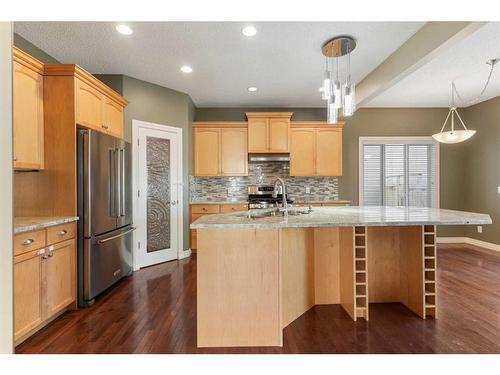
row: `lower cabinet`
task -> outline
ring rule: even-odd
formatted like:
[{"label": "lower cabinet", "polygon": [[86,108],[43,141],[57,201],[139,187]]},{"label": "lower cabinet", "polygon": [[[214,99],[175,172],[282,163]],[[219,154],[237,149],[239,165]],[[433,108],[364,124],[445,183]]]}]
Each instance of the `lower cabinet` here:
[{"label": "lower cabinet", "polygon": [[55,245],[49,246],[49,254],[47,259],[43,261],[45,285],[46,286],[45,297],[46,308],[44,314],[47,319],[53,316],[65,308],[75,300],[75,293],[76,289],[75,280],[75,258],[76,254],[75,249],[75,240],[69,240]]},{"label": "lower cabinet", "polygon": [[76,298],[76,240],[72,238],[35,250],[16,255],[14,259],[14,333],[16,345],[25,339],[75,302]]},{"label": "lower cabinet", "polygon": [[14,317],[15,333],[15,341],[35,328],[42,323],[42,306],[41,299],[42,293],[41,289],[42,285],[42,260],[44,249],[32,251],[20,256],[16,256],[14,262],[14,289],[15,311]]},{"label": "lower cabinet", "polygon": [[[191,204],[190,211],[191,211],[190,218],[190,223],[194,222],[197,219],[202,216],[211,214],[224,213],[244,211],[248,211],[248,206],[245,202],[245,204]],[[196,252],[197,246],[197,234],[196,230],[191,230],[190,243],[190,247],[193,252]]]}]

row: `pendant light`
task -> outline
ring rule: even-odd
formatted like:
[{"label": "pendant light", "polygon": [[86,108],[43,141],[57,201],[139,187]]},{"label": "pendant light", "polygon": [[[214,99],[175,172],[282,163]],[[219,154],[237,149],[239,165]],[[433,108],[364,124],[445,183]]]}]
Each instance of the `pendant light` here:
[{"label": "pendant light", "polygon": [[[455,106],[455,95],[456,89],[454,81],[452,84],[452,99],[450,109],[443,125],[440,132],[431,136],[439,142],[452,144],[461,142],[466,140],[472,137],[476,132],[475,130],[467,129],[457,110]],[[463,128],[459,130],[455,130],[455,116],[457,117],[461,124]],[[451,131],[442,131],[445,129],[447,122],[451,117]]]},{"label": "pendant light", "polygon": [[[450,144],[459,143],[467,140],[473,136],[476,132],[476,130],[468,129],[458,112],[455,103],[455,95],[463,101],[456,88],[455,81],[453,81],[451,91],[451,103],[449,111],[444,123],[439,133],[432,135],[434,139],[441,143],[446,143]],[[468,106],[473,104],[481,98],[486,90],[490,82],[495,64],[500,60],[500,59],[490,59],[487,63],[490,67],[488,76],[483,88],[477,97],[470,101],[464,103],[464,106]],[[455,116],[459,121],[463,128],[464,129],[455,130]],[[450,118],[451,131],[444,131],[444,130]]]},{"label": "pendant light", "polygon": [[[356,109],[355,104],[355,84],[351,81],[350,62],[350,54],[356,46],[356,42],[353,38],[346,36],[340,36],[329,40],[322,46],[322,52],[326,59],[326,71],[324,75],[323,84],[321,90],[323,100],[327,101],[327,123],[332,124],[338,123],[340,110],[344,117],[352,115]],[[342,85],[339,79],[339,58],[347,55],[347,69],[345,82]],[[335,75],[329,61],[335,57]]]}]

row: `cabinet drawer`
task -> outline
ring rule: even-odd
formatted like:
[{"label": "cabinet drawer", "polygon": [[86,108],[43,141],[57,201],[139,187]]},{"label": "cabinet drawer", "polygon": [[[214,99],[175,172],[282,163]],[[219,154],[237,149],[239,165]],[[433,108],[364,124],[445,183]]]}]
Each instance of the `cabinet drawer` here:
[{"label": "cabinet drawer", "polygon": [[191,212],[194,213],[219,213],[219,205],[217,204],[194,204],[192,205],[191,206]]},{"label": "cabinet drawer", "polygon": [[46,241],[45,230],[36,231],[15,235],[14,240],[14,256],[18,255],[44,247],[46,245]]},{"label": "cabinet drawer", "polygon": [[47,229],[47,244],[52,244],[60,242],[65,240],[70,239],[75,237],[75,232],[76,232],[74,223],[67,223],[69,224],[64,224],[52,227]]},{"label": "cabinet drawer", "polygon": [[220,206],[220,212],[223,213],[233,212],[244,211],[248,210],[248,205],[246,204],[224,204]]}]

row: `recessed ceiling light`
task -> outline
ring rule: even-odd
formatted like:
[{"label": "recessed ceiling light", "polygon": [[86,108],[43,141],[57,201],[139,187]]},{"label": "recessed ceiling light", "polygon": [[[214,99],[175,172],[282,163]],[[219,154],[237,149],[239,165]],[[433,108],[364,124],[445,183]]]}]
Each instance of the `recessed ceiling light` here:
[{"label": "recessed ceiling light", "polygon": [[247,26],[242,29],[243,36],[244,35],[248,37],[254,36],[257,32],[256,28],[253,26]]},{"label": "recessed ceiling light", "polygon": [[185,65],[181,67],[180,70],[184,73],[190,73],[194,70],[189,66]]},{"label": "recessed ceiling light", "polygon": [[255,92],[257,91],[257,87],[251,86],[250,88],[249,86],[247,90],[250,92]]},{"label": "recessed ceiling light", "polygon": [[126,35],[130,35],[134,32],[133,31],[128,25],[123,24],[120,24],[116,25],[116,30],[120,33]]}]

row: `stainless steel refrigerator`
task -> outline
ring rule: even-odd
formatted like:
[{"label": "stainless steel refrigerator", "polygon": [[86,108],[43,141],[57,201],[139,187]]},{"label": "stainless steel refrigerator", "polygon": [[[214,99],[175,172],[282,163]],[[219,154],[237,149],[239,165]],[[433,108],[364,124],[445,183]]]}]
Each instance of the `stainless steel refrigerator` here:
[{"label": "stainless steel refrigerator", "polygon": [[131,144],[122,140],[96,131],[79,129],[77,133],[78,171],[78,214],[80,218],[78,225],[78,299],[80,307],[92,305],[96,296],[124,277],[132,273],[132,256],[133,236],[132,217],[131,156]]}]

